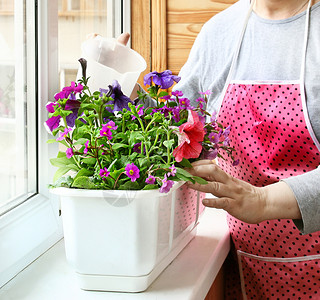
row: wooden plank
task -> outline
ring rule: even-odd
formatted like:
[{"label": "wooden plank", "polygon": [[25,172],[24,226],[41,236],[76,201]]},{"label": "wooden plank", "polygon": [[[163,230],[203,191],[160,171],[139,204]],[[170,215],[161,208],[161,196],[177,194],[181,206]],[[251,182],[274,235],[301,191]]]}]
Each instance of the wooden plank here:
[{"label": "wooden plank", "polygon": [[132,0],[131,3],[131,48],[138,52],[145,59],[147,63],[147,67],[145,71],[140,75],[138,82],[143,86],[143,76],[151,71],[151,35],[150,20],[151,8],[149,0]]},{"label": "wooden plank", "polygon": [[189,55],[190,51],[190,49],[169,49],[168,52],[168,69],[170,69],[173,73],[173,74],[177,75],[182,67],[186,61]]},{"label": "wooden plank", "polygon": [[168,23],[183,23],[187,21],[189,23],[202,23],[202,24],[208,20],[213,16],[218,13],[227,8],[232,4],[236,2],[235,0],[223,0],[219,1],[207,0],[199,0],[195,1],[189,0],[168,0],[167,6],[168,8]]},{"label": "wooden plank", "polygon": [[193,44],[196,37],[200,31],[203,25],[204,24],[191,24],[187,23],[189,24],[168,24],[168,34],[167,49],[178,49],[191,48]]},{"label": "wooden plank", "polygon": [[152,0],[151,3],[151,41],[152,45],[151,50],[152,51],[151,64],[152,70],[155,70],[159,72],[167,69],[167,17],[166,19],[167,13],[167,0]]}]

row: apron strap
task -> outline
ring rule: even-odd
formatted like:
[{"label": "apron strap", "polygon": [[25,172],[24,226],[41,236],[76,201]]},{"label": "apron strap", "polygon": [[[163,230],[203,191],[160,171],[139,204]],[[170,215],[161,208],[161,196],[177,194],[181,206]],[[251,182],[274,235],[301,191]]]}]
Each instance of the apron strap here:
[{"label": "apron strap", "polygon": [[[241,46],[247,26],[250,17],[256,0],[252,0],[243,25],[242,30],[240,34],[239,39],[236,45],[231,64],[224,86],[218,101],[218,108],[219,106],[218,113],[219,111],[226,93],[228,87],[235,69],[238,57],[240,52]],[[302,56],[301,63],[300,76],[300,84],[302,88],[301,91],[303,93],[302,97],[304,103],[306,101],[304,85],[305,76],[306,56],[307,47],[308,43],[309,31],[310,16],[311,6],[312,0],[309,0],[308,6],[306,12],[306,18],[305,27]],[[212,87],[210,85],[209,89],[210,91]]]}]

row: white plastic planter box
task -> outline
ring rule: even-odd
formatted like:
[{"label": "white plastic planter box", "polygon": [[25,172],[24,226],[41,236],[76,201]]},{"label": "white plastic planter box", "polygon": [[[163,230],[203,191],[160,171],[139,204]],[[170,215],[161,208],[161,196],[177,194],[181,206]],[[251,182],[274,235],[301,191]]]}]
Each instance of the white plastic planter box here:
[{"label": "white plastic planter box", "polygon": [[53,193],[60,195],[63,221],[65,245],[67,260],[75,270],[79,280],[79,284],[82,289],[89,290],[135,292],[144,291],[190,241],[196,235],[196,227],[199,215],[204,210],[201,201],[204,195],[190,189],[178,182],[167,195],[154,190],[148,191],[115,191],[87,190],[60,188],[52,190]]}]

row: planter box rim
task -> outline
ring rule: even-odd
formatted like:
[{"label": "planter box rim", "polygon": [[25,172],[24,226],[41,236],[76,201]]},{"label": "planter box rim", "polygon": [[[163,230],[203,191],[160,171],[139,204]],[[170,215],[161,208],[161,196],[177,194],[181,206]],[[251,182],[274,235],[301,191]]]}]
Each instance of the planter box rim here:
[{"label": "planter box rim", "polygon": [[67,196],[73,196],[88,197],[86,196],[95,197],[106,197],[111,196],[109,197],[120,196],[125,193],[132,194],[133,198],[138,197],[146,197],[153,196],[158,197],[165,196],[170,194],[182,186],[186,182],[182,181],[183,182],[176,182],[168,193],[159,193],[159,189],[145,190],[107,190],[87,189],[69,188],[65,187],[51,188],[49,190],[52,194]]}]

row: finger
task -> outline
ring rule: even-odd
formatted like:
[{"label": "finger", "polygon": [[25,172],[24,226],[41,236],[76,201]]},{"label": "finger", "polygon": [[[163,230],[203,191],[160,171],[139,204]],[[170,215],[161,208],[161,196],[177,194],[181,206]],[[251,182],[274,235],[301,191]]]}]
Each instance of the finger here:
[{"label": "finger", "polygon": [[213,163],[213,161],[211,160],[198,160],[200,161],[193,162],[192,165],[194,167],[202,165],[209,165]]},{"label": "finger", "polygon": [[214,208],[227,210],[229,206],[229,198],[224,198],[225,197],[221,198],[209,198],[211,199],[206,198],[202,200],[203,205],[206,205],[204,206],[209,207]]},{"label": "finger", "polygon": [[128,41],[130,37],[130,34],[128,33],[122,33],[117,39],[118,42],[124,45],[127,45]]},{"label": "finger", "polygon": [[209,182],[206,184],[201,184],[197,183],[191,184],[193,183],[189,182],[186,184],[192,189],[202,192],[206,193],[210,193],[215,196],[218,197],[226,196],[225,195],[225,193],[228,193],[228,191],[225,191],[224,185],[220,183],[216,182]]},{"label": "finger", "polygon": [[216,181],[226,183],[230,181],[231,180],[231,176],[227,173],[222,170],[218,165],[212,163],[198,166],[193,166],[195,167],[189,171],[192,175],[204,178],[207,180],[212,181]]}]

